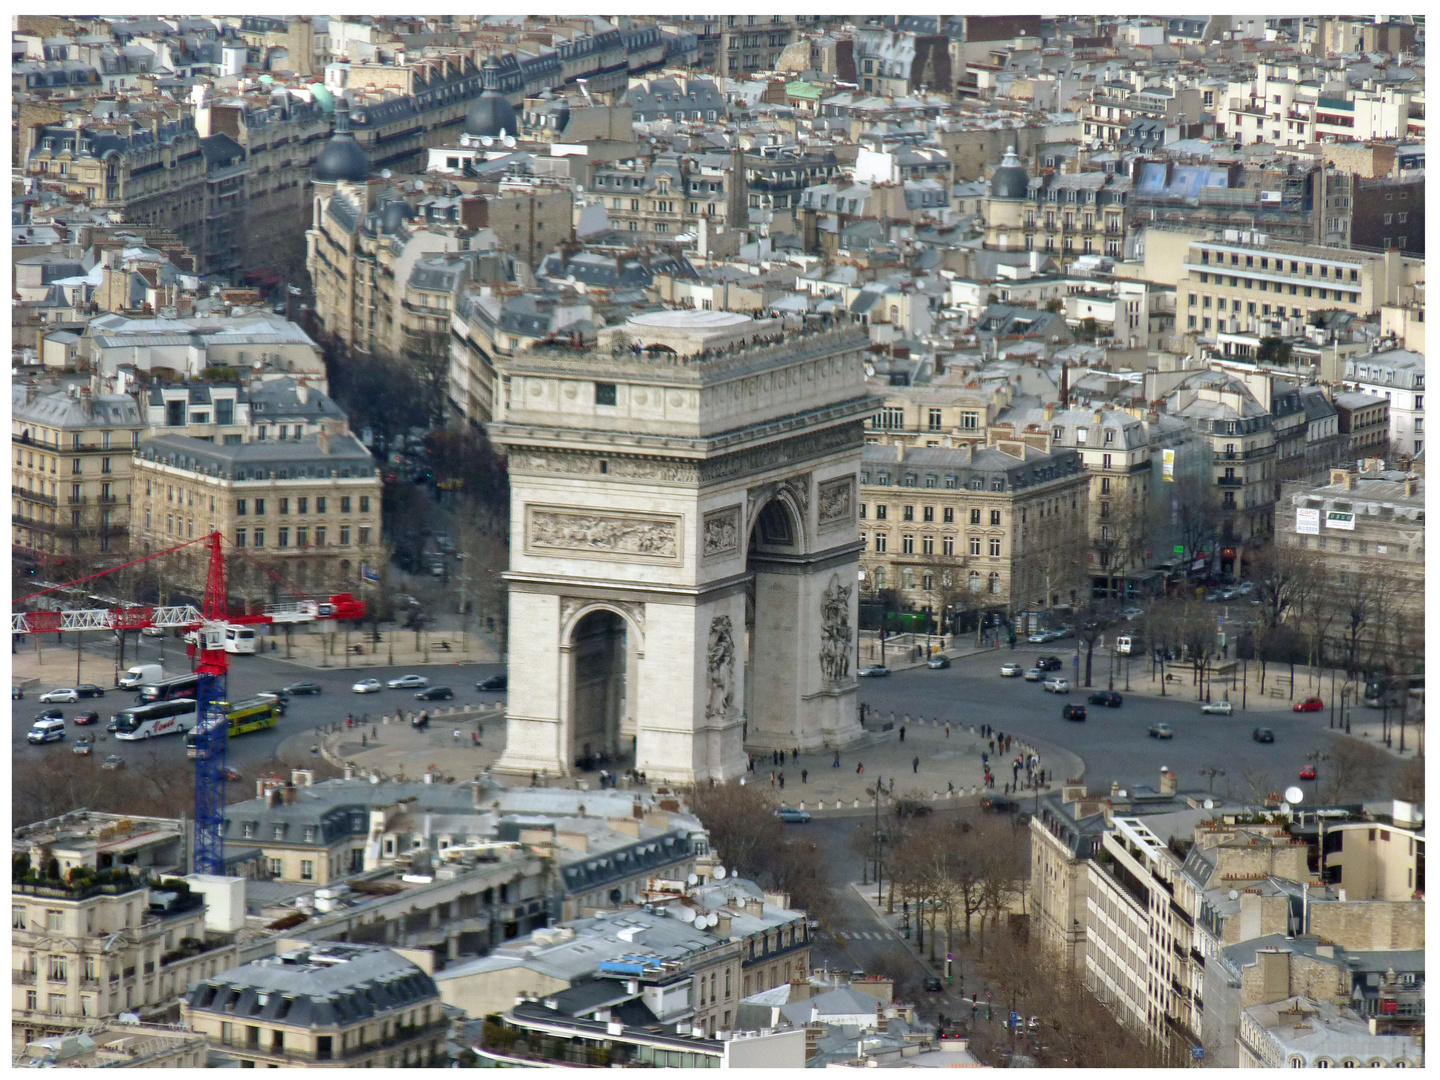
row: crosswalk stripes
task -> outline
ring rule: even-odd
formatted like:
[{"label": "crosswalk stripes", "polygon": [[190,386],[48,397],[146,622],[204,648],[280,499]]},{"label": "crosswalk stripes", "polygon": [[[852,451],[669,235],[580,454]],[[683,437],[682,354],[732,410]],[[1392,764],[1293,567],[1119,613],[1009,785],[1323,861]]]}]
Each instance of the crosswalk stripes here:
[{"label": "crosswalk stripes", "polygon": [[898,936],[892,932],[860,931],[853,931],[847,932],[841,931],[845,936],[857,940],[893,940]]}]

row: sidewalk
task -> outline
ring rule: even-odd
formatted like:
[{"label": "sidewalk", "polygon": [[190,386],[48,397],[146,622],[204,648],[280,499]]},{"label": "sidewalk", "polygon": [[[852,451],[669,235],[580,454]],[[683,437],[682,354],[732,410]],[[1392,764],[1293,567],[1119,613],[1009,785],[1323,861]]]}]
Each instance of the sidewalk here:
[{"label": "sidewalk", "polygon": [[379,642],[373,640],[370,632],[307,625],[292,632],[288,645],[284,632],[260,636],[259,646],[268,658],[314,668],[355,668],[472,663],[502,663],[497,638],[493,632],[469,633],[442,630],[417,632],[403,629],[381,629]]}]

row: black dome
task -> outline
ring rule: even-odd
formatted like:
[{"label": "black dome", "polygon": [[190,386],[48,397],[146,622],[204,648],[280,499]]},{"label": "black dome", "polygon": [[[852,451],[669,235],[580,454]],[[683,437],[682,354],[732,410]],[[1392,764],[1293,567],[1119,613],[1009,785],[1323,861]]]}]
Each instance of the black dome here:
[{"label": "black dome", "polygon": [[342,180],[360,183],[367,179],[370,171],[368,158],[349,129],[349,108],[342,101],[337,108],[337,131],[316,159],[313,171],[313,178],[316,182],[331,183]]},{"label": "black dome", "polygon": [[1025,170],[1020,164],[1012,146],[1007,152],[1001,164],[995,171],[991,180],[990,191],[991,197],[1006,199],[1023,199],[1028,197],[1029,178]]},{"label": "black dome", "polygon": [[482,66],[484,92],[470,105],[465,118],[463,129],[465,134],[474,137],[493,137],[505,134],[513,136],[518,134],[519,126],[514,109],[499,89],[499,64],[492,58],[488,58]]}]

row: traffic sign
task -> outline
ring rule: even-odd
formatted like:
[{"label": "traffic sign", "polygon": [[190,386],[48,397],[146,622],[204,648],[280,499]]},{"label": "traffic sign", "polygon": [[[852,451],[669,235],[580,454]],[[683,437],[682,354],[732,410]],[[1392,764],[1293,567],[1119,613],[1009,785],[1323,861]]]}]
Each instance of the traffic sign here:
[{"label": "traffic sign", "polygon": [[1192,1047],[1192,1059],[1197,1060],[1203,1060],[1204,1056],[1204,1050],[1203,1046]]},{"label": "traffic sign", "polygon": [[1184,545],[1176,545],[1173,550],[1175,554],[1183,555],[1185,550]]}]

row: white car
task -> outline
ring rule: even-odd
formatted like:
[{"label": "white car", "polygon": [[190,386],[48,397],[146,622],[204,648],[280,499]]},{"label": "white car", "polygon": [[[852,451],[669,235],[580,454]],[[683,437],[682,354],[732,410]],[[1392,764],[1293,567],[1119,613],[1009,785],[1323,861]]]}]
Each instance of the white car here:
[{"label": "white car", "polygon": [[1024,671],[1023,667],[1017,663],[1011,662],[1002,665],[1000,671],[1001,677],[1019,677],[1023,675]]},{"label": "white car", "polygon": [[1233,704],[1229,701],[1221,701],[1214,701],[1204,704],[1201,710],[1203,714],[1233,715]]},{"label": "white car", "polygon": [[391,689],[422,688],[428,686],[428,681],[426,677],[414,674],[408,674],[388,681],[386,685]]},{"label": "white car", "polygon": [[363,694],[379,692],[382,688],[380,682],[376,679],[367,679],[361,680],[352,685],[352,692]]},{"label": "white car", "polygon": [[155,626],[147,626],[141,629],[142,636],[158,638],[165,636],[166,632],[164,628]]},{"label": "white car", "polygon": [[1051,639],[1051,632],[1043,630],[1028,635],[1027,641],[1032,644],[1043,644],[1048,643]]},{"label": "white car", "polygon": [[1123,609],[1120,614],[1122,619],[1127,620],[1133,620],[1141,617],[1144,613],[1144,609],[1139,607],[1131,606]]},{"label": "white car", "polygon": [[1036,682],[1040,682],[1044,676],[1042,671],[1037,667],[1033,667],[1025,671],[1024,676],[1024,681]]},{"label": "white car", "polygon": [[71,703],[78,702],[80,698],[78,691],[74,688],[56,688],[40,696],[39,701],[46,704],[57,703]]},{"label": "white car", "polygon": [[1044,689],[1052,693],[1069,693],[1071,689],[1071,685],[1068,679],[1058,677],[1054,677],[1043,682]]}]

